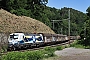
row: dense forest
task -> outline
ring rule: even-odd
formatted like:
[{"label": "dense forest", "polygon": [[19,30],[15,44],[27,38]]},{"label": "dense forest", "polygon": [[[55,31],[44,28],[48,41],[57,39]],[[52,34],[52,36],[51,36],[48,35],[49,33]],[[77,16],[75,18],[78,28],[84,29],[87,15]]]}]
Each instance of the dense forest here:
[{"label": "dense forest", "polygon": [[82,40],[81,43],[82,44],[86,45],[85,46],[89,45],[90,47],[90,6],[89,6],[86,11],[87,11],[86,16],[87,14],[87,18],[85,22],[84,23],[84,27],[81,32],[80,35]]},{"label": "dense forest", "polygon": [[[67,34],[68,36],[68,27],[69,29],[68,24],[68,20],[69,16],[68,12],[70,8],[70,33],[72,35],[81,35],[82,38],[85,38],[87,35],[87,40],[90,36],[90,29],[89,25],[90,27],[90,21],[89,23],[90,19],[90,6],[88,9],[87,7],[87,11],[86,9],[87,13],[84,13],[79,11],[72,8],[71,8],[64,7],[60,9],[56,9],[55,7],[49,7],[45,5],[48,3],[48,0],[0,0],[0,8],[2,8],[10,12],[19,16],[27,16],[38,20],[42,22],[48,26],[56,32],[56,33],[61,34]],[[53,24],[52,20],[61,20],[59,21],[55,21],[54,23],[54,27],[53,29]]]}]

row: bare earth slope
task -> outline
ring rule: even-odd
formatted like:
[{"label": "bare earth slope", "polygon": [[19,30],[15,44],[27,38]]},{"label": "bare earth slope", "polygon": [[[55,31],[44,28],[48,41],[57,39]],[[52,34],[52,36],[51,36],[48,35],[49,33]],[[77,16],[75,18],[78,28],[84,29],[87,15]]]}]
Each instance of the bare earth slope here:
[{"label": "bare earth slope", "polygon": [[40,33],[50,33],[54,34],[54,32],[47,26],[41,22],[36,20],[29,17],[23,16],[17,16],[6,11],[2,9],[0,9],[0,32],[10,32],[8,33],[15,32],[22,32],[35,33],[33,32]]}]

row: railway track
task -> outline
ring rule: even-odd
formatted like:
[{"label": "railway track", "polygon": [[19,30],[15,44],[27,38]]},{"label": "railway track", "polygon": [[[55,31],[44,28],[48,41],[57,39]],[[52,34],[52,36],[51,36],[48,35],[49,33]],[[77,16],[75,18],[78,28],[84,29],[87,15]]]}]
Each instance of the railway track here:
[{"label": "railway track", "polygon": [[[60,46],[68,44],[72,44],[71,43],[75,41],[73,40],[68,41],[70,40],[68,40],[66,41],[60,42],[60,44],[55,44],[43,46],[30,48],[18,50],[15,51],[25,52],[23,51],[31,51],[35,50],[44,49],[46,47],[53,47]],[[10,52],[12,51],[7,51]]]},{"label": "railway track", "polygon": [[[24,49],[16,50],[13,52],[22,52],[29,51],[33,51],[43,49],[46,47],[53,47],[66,45],[68,44],[68,45],[74,42],[74,40],[69,40],[65,41],[59,43],[61,44],[55,44],[43,46],[30,48]],[[10,52],[12,52],[12,51],[8,51],[4,53],[1,53],[1,55],[5,55]]]}]

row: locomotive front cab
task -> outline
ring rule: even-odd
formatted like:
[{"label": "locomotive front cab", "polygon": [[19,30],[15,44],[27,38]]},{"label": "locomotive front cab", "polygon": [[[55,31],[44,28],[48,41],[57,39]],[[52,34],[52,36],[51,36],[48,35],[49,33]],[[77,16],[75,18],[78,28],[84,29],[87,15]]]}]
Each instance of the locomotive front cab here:
[{"label": "locomotive front cab", "polygon": [[8,48],[13,48],[15,50],[17,48],[21,48],[24,44],[24,34],[22,33],[13,33],[9,35],[8,42]]}]

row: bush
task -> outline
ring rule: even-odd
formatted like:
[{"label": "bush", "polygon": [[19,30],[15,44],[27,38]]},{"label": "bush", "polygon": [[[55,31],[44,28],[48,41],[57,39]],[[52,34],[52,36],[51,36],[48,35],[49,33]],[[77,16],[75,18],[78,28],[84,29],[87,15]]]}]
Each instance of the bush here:
[{"label": "bush", "polygon": [[43,55],[41,51],[37,51],[33,52],[26,52],[27,58],[29,60],[39,60],[43,58]]},{"label": "bush", "polygon": [[61,50],[65,48],[64,46],[58,46],[57,45],[56,50]]},{"label": "bush", "polygon": [[65,45],[65,48],[69,48],[70,46],[69,45]]},{"label": "bush", "polygon": [[41,59],[51,57],[55,56],[54,52],[56,49],[55,48],[47,47],[43,50],[33,51],[19,52],[10,52],[5,55],[3,55],[1,60],[43,60]]},{"label": "bush", "polygon": [[90,49],[90,46],[85,46],[85,49]]},{"label": "bush", "polygon": [[44,55],[45,53],[44,57],[48,58],[49,57],[55,56],[54,52],[56,49],[51,47],[47,47],[45,48],[44,49]]},{"label": "bush", "polygon": [[27,52],[11,52],[6,55],[2,56],[2,60],[41,60],[43,57],[43,55],[41,51],[29,51]]},{"label": "bush", "polygon": [[57,49],[50,47],[45,47],[44,50],[49,52],[53,52]]},{"label": "bush", "polygon": [[81,43],[80,41],[75,41],[74,43],[70,44],[70,47],[80,48],[84,48],[86,47],[82,44]]}]

